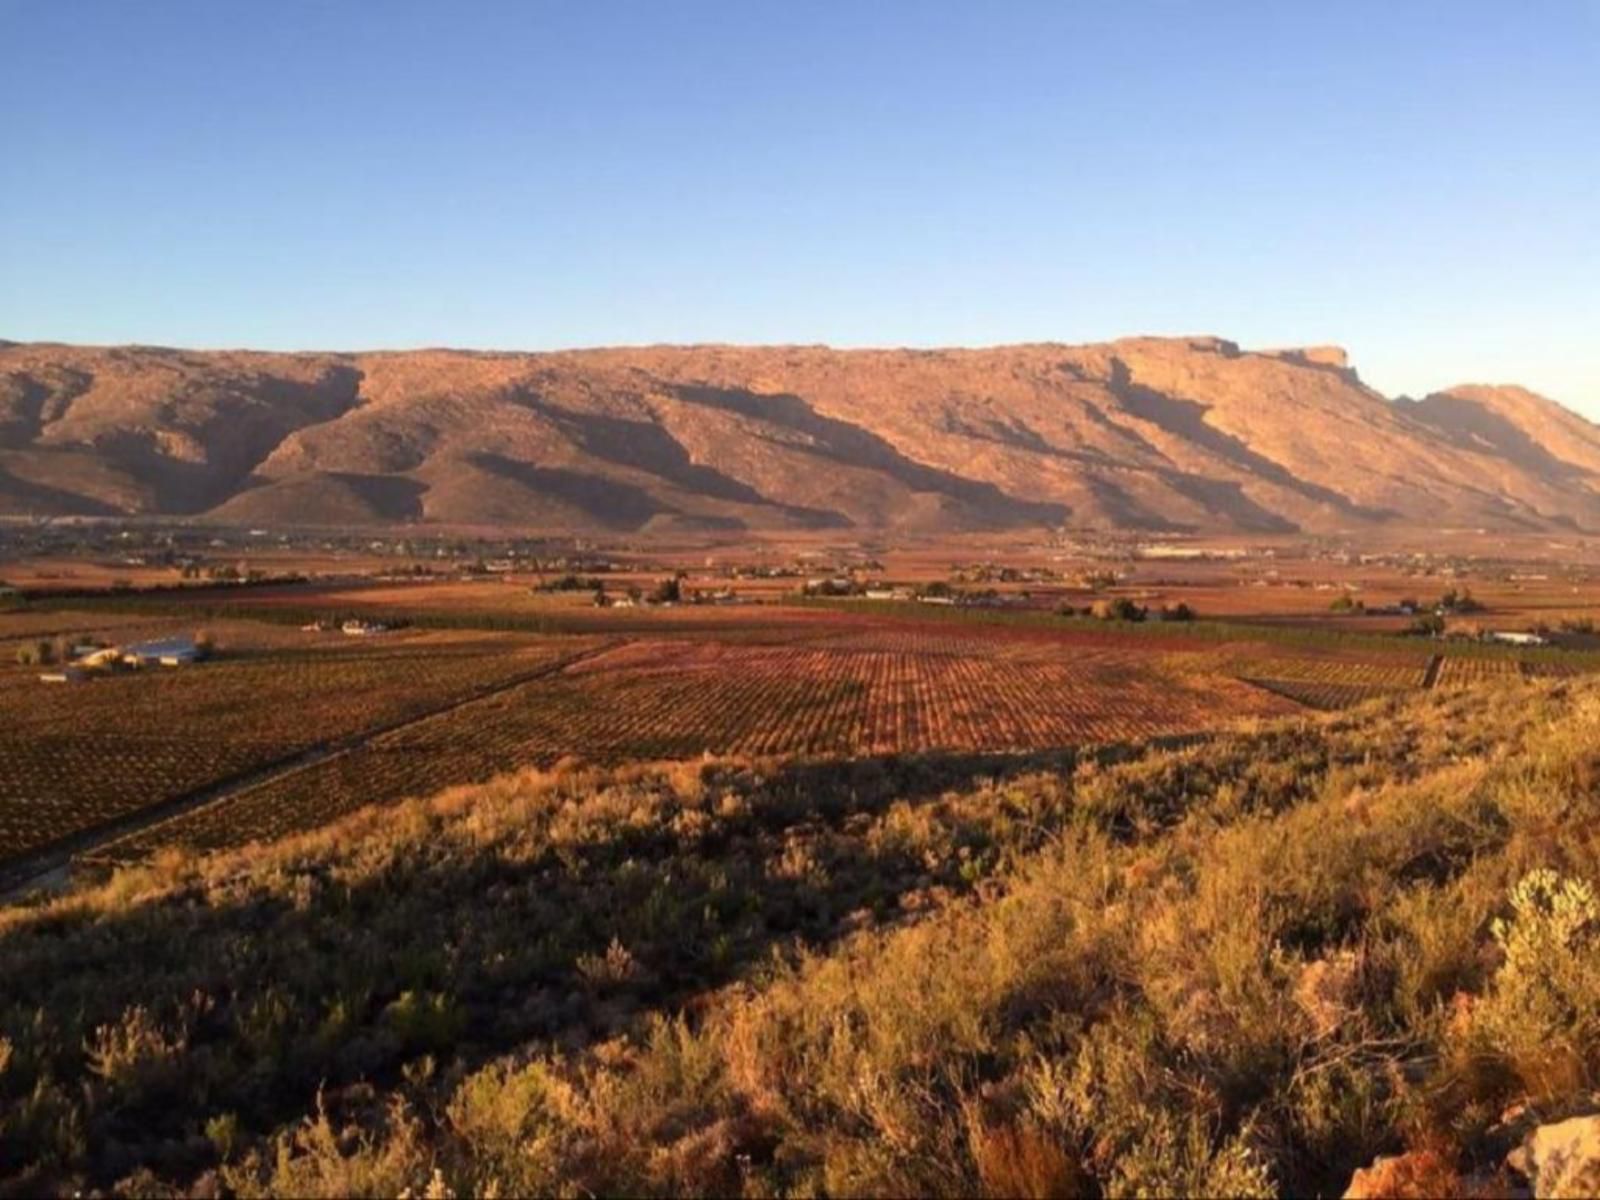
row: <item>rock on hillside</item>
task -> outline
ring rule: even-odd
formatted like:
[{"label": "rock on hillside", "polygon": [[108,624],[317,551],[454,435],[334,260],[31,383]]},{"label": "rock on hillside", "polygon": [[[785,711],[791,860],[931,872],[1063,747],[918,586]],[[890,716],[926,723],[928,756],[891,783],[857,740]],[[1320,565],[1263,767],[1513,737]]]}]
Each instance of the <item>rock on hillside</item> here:
[{"label": "rock on hillside", "polygon": [[1576,1117],[1557,1123],[1541,1125],[1529,1134],[1522,1145],[1508,1159],[1509,1165],[1531,1181],[1535,1198],[1576,1198],[1600,1195],[1600,1116],[1589,1115]]},{"label": "rock on hillside", "polygon": [[533,354],[436,351],[341,354],[274,354],[0,343],[0,514],[159,513],[281,524],[419,521],[577,530],[738,529],[862,529],[934,532],[1067,525],[1179,531],[1326,532],[1383,526],[1600,529],[1600,429],[1549,401],[1518,389],[1465,388],[1395,403],[1366,387],[1336,346],[1250,352],[1219,338],[1133,338],[1095,346],[1027,345],[971,350],[833,350],[822,347],[650,347]]}]

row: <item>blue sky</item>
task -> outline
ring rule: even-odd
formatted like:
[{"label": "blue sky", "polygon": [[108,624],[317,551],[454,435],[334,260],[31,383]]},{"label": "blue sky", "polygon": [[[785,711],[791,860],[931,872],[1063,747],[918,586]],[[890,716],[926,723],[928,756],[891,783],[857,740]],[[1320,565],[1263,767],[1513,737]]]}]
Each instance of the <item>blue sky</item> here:
[{"label": "blue sky", "polygon": [[337,349],[439,345],[524,348],[672,341],[925,345],[1094,340],[1131,333],[1215,332],[1251,346],[1330,342],[1346,345],[1366,378],[1392,395],[1467,381],[1521,381],[1600,418],[1600,3],[1349,3],[764,3],[487,3],[0,0],[0,336],[18,339]]}]

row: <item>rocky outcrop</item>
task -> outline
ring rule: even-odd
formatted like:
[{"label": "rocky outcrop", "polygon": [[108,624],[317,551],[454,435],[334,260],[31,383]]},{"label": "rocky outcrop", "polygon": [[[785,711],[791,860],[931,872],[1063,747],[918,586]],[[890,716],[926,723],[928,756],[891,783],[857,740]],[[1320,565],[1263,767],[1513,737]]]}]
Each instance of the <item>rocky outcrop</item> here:
[{"label": "rocky outcrop", "polygon": [[1526,1200],[1530,1192],[1503,1172],[1462,1174],[1443,1156],[1434,1151],[1419,1150],[1391,1156],[1380,1156],[1368,1167],[1357,1170],[1343,1195],[1345,1200]]},{"label": "rocky outcrop", "polygon": [[1508,1158],[1507,1165],[1527,1179],[1537,1200],[1576,1200],[1600,1196],[1600,1115],[1589,1115],[1538,1126]]}]

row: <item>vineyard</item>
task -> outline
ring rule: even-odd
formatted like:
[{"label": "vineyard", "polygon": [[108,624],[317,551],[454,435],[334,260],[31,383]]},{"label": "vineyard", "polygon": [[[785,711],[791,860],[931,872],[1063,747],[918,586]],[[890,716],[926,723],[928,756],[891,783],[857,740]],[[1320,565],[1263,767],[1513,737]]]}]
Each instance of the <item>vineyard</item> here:
[{"label": "vineyard", "polygon": [[155,670],[108,676],[77,687],[46,687],[15,670],[0,679],[0,860],[17,856],[326,743],[427,712],[554,661],[580,642],[430,637],[218,661],[176,671]]},{"label": "vineyard", "polygon": [[[1119,628],[1096,623],[1048,627],[879,619],[817,609],[798,621],[740,615],[741,628],[719,628],[713,611],[698,636],[664,619],[642,638],[630,624],[620,640],[439,629],[361,646],[335,640],[312,649],[285,624],[264,635],[258,648],[196,671],[110,679],[79,689],[22,689],[0,676],[0,845],[11,855],[226,780],[239,780],[225,793],[126,834],[94,852],[99,861],[130,861],[168,844],[214,849],[316,827],[355,809],[570,759],[603,765],[715,755],[753,759],[881,756],[923,752],[1002,753],[1212,730],[1242,718],[1336,709],[1425,687],[1455,687],[1571,668],[1559,661],[1521,662],[1507,655],[1434,655],[1418,644],[1294,655],[1275,643],[1126,637]],[[557,671],[523,683],[519,676],[584,648],[592,652]],[[321,746],[317,761],[294,765],[296,754]]]},{"label": "vineyard", "polygon": [[1287,658],[1273,657],[1251,660],[1237,668],[1239,679],[1267,692],[1320,712],[1342,709],[1379,697],[1424,687],[1427,668],[1426,660],[1410,659],[1384,662],[1338,659]]},{"label": "vineyard", "polygon": [[1525,673],[1523,664],[1512,658],[1476,658],[1448,656],[1441,661],[1435,685],[1440,688],[1458,688],[1521,678]]},{"label": "vineyard", "polygon": [[994,752],[1146,738],[1213,727],[1237,717],[1293,712],[1293,705],[1225,677],[1177,677],[1150,669],[1148,656],[1099,650],[1083,657],[994,657],[957,653],[908,653],[675,642],[640,642],[593,657],[568,670],[373,739],[357,750],[170,821],[107,848],[104,859],[133,859],[169,843],[211,849],[314,827],[364,804],[416,795],[570,757],[598,763],[729,755],[749,758],[881,755],[935,750]]},{"label": "vineyard", "polygon": [[1280,681],[1289,681],[1382,691],[1415,689],[1423,685],[1427,663],[1424,658],[1382,662],[1341,659],[1284,658],[1274,657],[1257,659],[1250,666],[1251,676]]},{"label": "vineyard", "polygon": [[1562,678],[1593,668],[1593,664],[1549,659],[1527,660],[1505,655],[1494,656],[1450,654],[1436,656],[1431,666],[1417,659],[1379,662],[1326,659],[1262,659],[1237,665],[1236,677],[1263,690],[1316,710],[1328,711],[1346,708],[1375,698],[1421,688],[1458,689],[1527,678]]}]

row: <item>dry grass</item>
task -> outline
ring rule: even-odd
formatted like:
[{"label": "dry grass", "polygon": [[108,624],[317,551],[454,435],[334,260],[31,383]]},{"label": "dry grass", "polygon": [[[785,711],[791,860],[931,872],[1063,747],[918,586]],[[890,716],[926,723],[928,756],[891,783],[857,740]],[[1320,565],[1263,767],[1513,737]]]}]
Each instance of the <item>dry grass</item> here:
[{"label": "dry grass", "polygon": [[47,905],[0,914],[0,1169],[16,1194],[116,1185],[146,1191],[218,1182],[239,1194],[798,1194],[1069,1195],[1337,1193],[1375,1155],[1416,1150],[1404,1169],[1443,1181],[1495,1163],[1506,1147],[1499,1114],[1518,1102],[1550,1115],[1580,1106],[1600,1082],[1598,939],[1590,884],[1600,882],[1600,686],[1565,682],[1395,701],[1316,722],[1266,727],[1186,749],[1089,759],[888,761],[820,766],[732,763],[534,773],[354,817],[331,830],[210,860],[176,856]]}]

